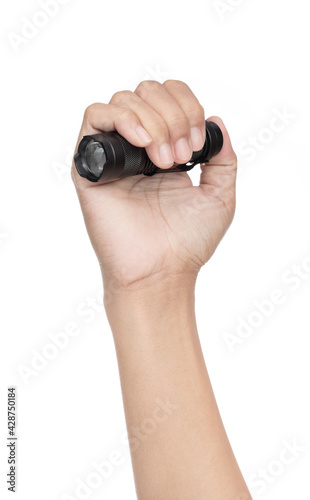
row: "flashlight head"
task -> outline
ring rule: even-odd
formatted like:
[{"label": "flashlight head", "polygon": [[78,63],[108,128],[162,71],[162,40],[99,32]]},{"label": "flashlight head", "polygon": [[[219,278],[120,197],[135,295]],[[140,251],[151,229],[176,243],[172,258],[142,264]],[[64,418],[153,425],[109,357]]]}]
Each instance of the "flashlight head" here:
[{"label": "flashlight head", "polygon": [[89,167],[88,167],[93,175],[99,178],[102,175],[105,163],[106,163],[106,155],[102,144],[96,140],[92,139],[87,145],[85,151],[86,162]]},{"label": "flashlight head", "polygon": [[146,153],[144,148],[139,148],[132,145],[115,131],[113,132],[103,132],[99,134],[84,136],[79,145],[78,150],[74,158],[77,171],[82,176],[93,182],[99,181],[104,183],[124,177],[141,173],[146,161]]},{"label": "flashlight head", "polygon": [[74,158],[76,167],[78,172],[81,176],[86,178],[94,182],[97,182],[103,174],[107,160],[105,149],[103,144],[97,137],[93,136],[85,136],[79,144],[78,151]]}]

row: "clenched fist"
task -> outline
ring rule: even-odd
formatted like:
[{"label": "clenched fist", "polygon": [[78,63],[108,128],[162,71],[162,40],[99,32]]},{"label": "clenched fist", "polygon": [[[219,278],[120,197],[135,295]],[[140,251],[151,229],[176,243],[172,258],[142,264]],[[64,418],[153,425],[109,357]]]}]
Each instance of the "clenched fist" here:
[{"label": "clenched fist", "polygon": [[[80,177],[73,164],[72,173],[89,235],[100,264],[105,287],[113,280],[119,289],[127,290],[152,286],[154,280],[171,278],[180,283],[195,280],[199,270],[209,259],[232,221],[235,205],[235,186],[237,162],[226,128],[219,118],[213,117],[209,119],[218,124],[224,134],[223,150],[207,164],[201,166],[200,185],[194,187],[187,172],[157,174],[151,177],[141,175],[125,178],[106,184],[94,184]],[[86,109],[78,141],[85,135],[115,130],[135,146],[145,147],[148,155],[154,164],[161,168],[169,168],[175,163],[185,163],[189,161],[193,152],[202,149],[205,139],[205,120],[204,109],[189,87],[182,81],[168,80],[162,84],[154,81],[142,81],[134,92],[124,91],[115,93],[108,104],[95,103]]]}]

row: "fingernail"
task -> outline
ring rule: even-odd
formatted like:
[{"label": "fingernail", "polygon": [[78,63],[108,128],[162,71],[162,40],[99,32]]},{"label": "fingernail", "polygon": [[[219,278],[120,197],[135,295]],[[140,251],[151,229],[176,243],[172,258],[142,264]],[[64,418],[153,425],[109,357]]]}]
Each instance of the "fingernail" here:
[{"label": "fingernail", "polygon": [[146,143],[148,143],[152,141],[152,139],[151,137],[145,129],[140,125],[138,127],[137,125],[136,132],[137,134],[140,139],[141,140]]},{"label": "fingernail", "polygon": [[189,143],[186,138],[181,138],[176,142],[175,147],[175,155],[179,160],[184,161],[184,162],[189,160],[190,159],[192,155],[192,151],[190,147]]},{"label": "fingernail", "polygon": [[198,127],[192,127],[191,130],[191,140],[193,148],[194,151],[198,151],[202,149],[204,144],[204,138],[201,129]]},{"label": "fingernail", "polygon": [[172,164],[174,160],[173,159],[172,151],[170,145],[166,143],[160,146],[159,153],[160,159],[162,163],[167,164]]}]

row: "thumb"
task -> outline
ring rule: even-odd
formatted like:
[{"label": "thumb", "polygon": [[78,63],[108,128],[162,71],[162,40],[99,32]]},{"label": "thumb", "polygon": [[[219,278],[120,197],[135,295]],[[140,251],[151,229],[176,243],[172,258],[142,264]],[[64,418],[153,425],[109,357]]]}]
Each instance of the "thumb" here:
[{"label": "thumb", "polygon": [[207,163],[201,164],[200,186],[203,187],[209,185],[221,188],[230,188],[234,187],[236,178],[237,168],[237,158],[232,146],[230,138],[226,128],[223,122],[219,117],[213,116],[208,119],[208,121],[212,121],[220,127],[223,135],[223,146],[219,154],[215,156]]}]

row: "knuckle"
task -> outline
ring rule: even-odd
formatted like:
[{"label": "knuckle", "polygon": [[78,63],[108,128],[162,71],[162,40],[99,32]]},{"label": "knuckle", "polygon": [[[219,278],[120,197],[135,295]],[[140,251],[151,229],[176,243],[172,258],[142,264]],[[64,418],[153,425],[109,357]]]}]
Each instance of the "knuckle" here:
[{"label": "knuckle", "polygon": [[120,111],[119,116],[120,119],[126,121],[130,121],[134,119],[135,119],[136,116],[134,112],[131,110],[127,108],[125,108]]},{"label": "knuckle", "polygon": [[101,105],[98,103],[92,103],[85,109],[84,116],[85,121],[87,121],[88,123],[89,120],[94,114],[98,109],[98,107]]},{"label": "knuckle", "polygon": [[156,120],[153,120],[148,123],[148,127],[147,128],[149,132],[154,139],[155,142],[160,142],[160,144],[163,140],[168,141],[169,135],[169,133],[168,128],[166,123],[161,117],[157,117]]},{"label": "knuckle", "polygon": [[132,92],[128,90],[123,90],[125,91],[119,91],[113,94],[112,99],[111,97],[110,103],[117,104],[123,104],[127,102],[132,99],[133,95],[134,95],[133,92]]},{"label": "knuckle", "polygon": [[180,80],[167,79],[163,84],[164,86],[168,88],[172,87],[179,88],[189,88],[187,84],[184,82]]},{"label": "knuckle", "polygon": [[192,118],[197,120],[198,121],[204,121],[205,119],[205,112],[203,106],[199,103],[197,103],[197,105],[188,111],[188,115]]},{"label": "knuckle", "polygon": [[186,113],[188,118],[191,125],[192,126],[203,126],[205,121],[205,115],[203,107],[198,104],[199,105],[190,108],[186,110]]},{"label": "knuckle", "polygon": [[175,115],[168,116],[167,119],[168,126],[170,127],[175,134],[189,134],[189,123],[187,117],[184,115],[179,115],[173,114]]},{"label": "knuckle", "polygon": [[238,164],[238,160],[237,156],[235,152],[233,152],[232,167],[232,168],[235,172],[237,169]]},{"label": "knuckle", "polygon": [[238,159],[235,151],[232,149],[230,154],[229,156],[229,160],[226,161],[227,165],[233,169],[233,170],[237,168]]},{"label": "knuckle", "polygon": [[152,91],[157,90],[161,85],[160,83],[154,80],[145,80],[141,82],[140,82],[135,91],[138,95],[144,95],[149,92]]},{"label": "knuckle", "polygon": [[238,160],[236,155],[235,152],[233,152],[230,157],[228,161],[227,159],[225,166],[227,171],[228,177],[228,178],[233,179],[235,179],[237,171],[238,164]]}]

